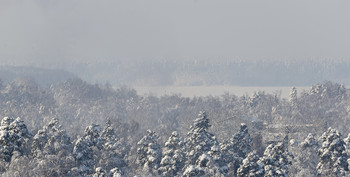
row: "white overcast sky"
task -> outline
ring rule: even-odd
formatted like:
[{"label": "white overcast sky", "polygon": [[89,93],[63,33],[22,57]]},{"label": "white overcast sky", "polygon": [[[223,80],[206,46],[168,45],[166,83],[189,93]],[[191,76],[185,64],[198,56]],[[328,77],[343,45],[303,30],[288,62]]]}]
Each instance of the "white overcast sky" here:
[{"label": "white overcast sky", "polygon": [[225,59],[242,58],[253,59],[323,57],[331,58],[340,57],[350,58],[350,0],[200,0],[0,0],[0,60],[2,64],[13,64],[18,65],[57,62],[115,60],[160,59]]}]

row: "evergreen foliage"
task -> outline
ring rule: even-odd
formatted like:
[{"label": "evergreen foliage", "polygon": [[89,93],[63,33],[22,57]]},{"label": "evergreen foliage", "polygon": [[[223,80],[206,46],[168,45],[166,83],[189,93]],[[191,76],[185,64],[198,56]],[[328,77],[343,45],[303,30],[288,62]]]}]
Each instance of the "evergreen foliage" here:
[{"label": "evergreen foliage", "polygon": [[10,162],[12,157],[14,154],[23,155],[27,149],[26,150],[26,146],[29,141],[32,137],[32,134],[28,131],[27,127],[24,123],[19,117],[15,119],[13,119],[8,117],[4,117],[1,122],[0,131],[0,148],[1,160],[3,160],[6,162]]},{"label": "evergreen foliage", "polygon": [[347,170],[348,171],[349,171],[347,159],[348,159],[344,140],[342,139],[341,135],[338,130],[330,128],[320,137],[321,148],[317,151],[320,157],[320,161],[317,166],[317,168],[318,174],[326,176],[345,176]]},{"label": "evergreen foliage", "polygon": [[43,129],[38,131],[36,135],[34,136],[32,146],[32,153],[36,156],[38,157],[48,155],[66,155],[70,153],[73,147],[70,138],[60,124],[58,120],[54,118],[50,121],[48,125],[43,127]]},{"label": "evergreen foliage", "polygon": [[265,173],[264,166],[262,162],[261,163],[259,156],[254,152],[252,152],[248,154],[247,155],[245,159],[244,158],[240,166],[237,171],[237,176],[240,177],[263,177]]},{"label": "evergreen foliage", "polygon": [[265,173],[265,177],[273,177],[277,176],[282,177],[288,177],[289,167],[290,164],[291,166],[291,158],[293,158],[293,155],[289,152],[287,150],[284,143],[280,142],[276,143],[278,144],[271,144],[268,146],[266,148],[263,156],[258,163],[262,163],[264,167]]},{"label": "evergreen foliage", "polygon": [[183,167],[184,167],[186,159],[185,152],[185,144],[183,139],[179,137],[179,135],[176,131],[171,134],[163,149],[163,155],[162,159],[160,163],[161,167],[159,169],[161,176],[169,177],[171,176],[175,176],[179,173],[181,173]]},{"label": "evergreen foliage", "polygon": [[100,138],[103,143],[102,148],[103,149],[95,149],[95,151],[99,151],[94,153],[99,155],[98,156],[98,160],[99,158],[98,164],[102,167],[108,171],[113,169],[117,167],[119,171],[124,167],[127,166],[127,154],[123,148],[121,142],[120,144],[119,139],[116,134],[114,128],[113,128],[110,120],[108,120],[100,135]]},{"label": "evergreen foliage", "polygon": [[192,174],[191,170],[194,170],[195,175],[199,169],[204,169],[207,175],[214,175],[216,176],[222,173],[227,172],[227,166],[219,166],[224,165],[222,160],[222,156],[218,141],[214,134],[209,132],[208,130],[210,126],[208,118],[206,112],[199,112],[198,116],[190,127],[190,131],[187,133],[187,137],[185,139],[187,151],[186,154],[187,160],[185,169],[185,173]]},{"label": "evergreen foliage", "polygon": [[307,137],[305,139],[299,146],[300,147],[296,147],[295,157],[295,161],[293,165],[294,167],[295,165],[295,169],[299,170],[299,174],[302,176],[317,176],[317,170],[316,168],[319,161],[318,152],[318,151],[320,147],[318,140],[316,139],[314,134],[310,133],[309,133]]},{"label": "evergreen foliage", "polygon": [[160,145],[158,143],[158,136],[155,132],[151,130],[147,130],[147,134],[137,143],[137,161],[140,166],[143,167],[143,170],[152,174],[157,174],[160,163],[161,157],[162,157],[162,153]]}]

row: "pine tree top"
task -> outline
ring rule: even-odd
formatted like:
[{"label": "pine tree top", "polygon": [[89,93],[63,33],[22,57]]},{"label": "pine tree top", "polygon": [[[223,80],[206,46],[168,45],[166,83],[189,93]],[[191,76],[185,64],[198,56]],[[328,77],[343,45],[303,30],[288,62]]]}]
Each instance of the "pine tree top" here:
[{"label": "pine tree top", "polygon": [[200,112],[198,115],[198,116],[194,121],[193,125],[189,128],[193,129],[193,130],[198,132],[207,131],[211,125],[209,124],[209,120],[206,112]]}]

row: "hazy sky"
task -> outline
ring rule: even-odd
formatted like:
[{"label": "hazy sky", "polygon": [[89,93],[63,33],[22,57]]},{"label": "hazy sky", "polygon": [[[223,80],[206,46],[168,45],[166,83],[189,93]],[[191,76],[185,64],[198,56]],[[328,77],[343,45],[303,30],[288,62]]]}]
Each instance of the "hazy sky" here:
[{"label": "hazy sky", "polygon": [[257,59],[276,58],[335,57],[350,58],[350,0],[196,0],[35,0],[0,0],[0,60],[2,64],[31,64],[56,62],[109,60],[162,59],[223,59],[238,58]]}]

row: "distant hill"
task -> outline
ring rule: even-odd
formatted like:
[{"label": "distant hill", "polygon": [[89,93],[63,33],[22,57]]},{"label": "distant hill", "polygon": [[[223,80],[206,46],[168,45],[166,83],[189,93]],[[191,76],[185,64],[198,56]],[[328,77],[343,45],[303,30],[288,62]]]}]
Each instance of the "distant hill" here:
[{"label": "distant hill", "polygon": [[45,87],[58,82],[64,81],[68,79],[74,78],[78,77],[76,75],[70,72],[62,70],[51,69],[47,69],[35,67],[27,66],[0,66],[0,79],[5,83],[11,82],[13,80],[17,78],[29,78],[33,79],[39,84]]},{"label": "distant hill", "polygon": [[131,87],[150,86],[154,87],[173,86],[224,86],[263,87],[287,87],[296,86],[303,87],[329,80],[346,85],[350,85],[350,59],[317,59],[295,60],[228,60],[196,60],[192,61],[176,60],[141,60],[137,61],[133,60],[127,61],[122,60],[86,62],[72,62],[59,66],[53,65],[48,67],[53,69],[44,69],[39,66],[34,67],[22,66],[0,66],[0,77],[5,83],[19,77],[29,77],[34,79],[40,84],[45,86],[72,78],[78,77],[90,83],[108,83],[114,86],[121,86],[126,85]]},{"label": "distant hill", "polygon": [[350,60],[344,59],[319,59],[297,60],[266,60],[262,61],[236,60],[228,60],[213,61],[213,60],[184,61],[178,60],[130,61],[99,62],[83,63],[76,63],[66,69],[76,74],[81,78],[91,83],[99,82],[100,83],[108,82],[115,86],[125,85],[134,86],[216,86],[220,85],[243,86],[261,86],[274,87],[309,86],[315,83],[329,80],[347,85],[350,85]]}]

